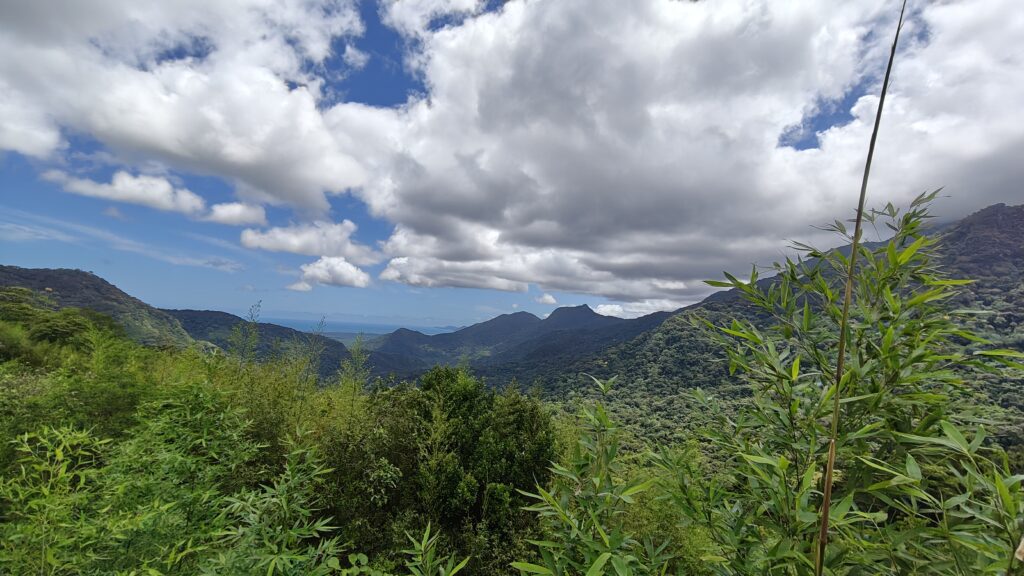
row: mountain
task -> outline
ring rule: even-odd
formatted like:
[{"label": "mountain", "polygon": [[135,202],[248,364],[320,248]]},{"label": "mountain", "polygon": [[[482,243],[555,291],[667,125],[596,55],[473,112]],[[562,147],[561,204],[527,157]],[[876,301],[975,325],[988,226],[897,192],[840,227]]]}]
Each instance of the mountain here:
[{"label": "mountain", "polygon": [[[619,406],[633,406],[633,412],[619,415],[627,422],[654,421],[656,433],[671,434],[676,427],[658,424],[663,417],[669,423],[684,409],[681,391],[694,387],[715,388],[720,395],[738,396],[744,393],[740,387],[722,386],[728,381],[718,353],[690,321],[696,315],[721,323],[735,317],[748,317],[753,312],[735,291],[721,291],[690,307],[628,320],[600,315],[585,305],[559,308],[543,319],[526,312],[506,314],[448,333],[429,335],[403,328],[374,339],[368,362],[374,375],[413,379],[435,365],[465,362],[494,385],[516,380],[526,386],[538,385],[551,397],[566,397],[581,388],[583,372],[601,377],[620,376]],[[932,228],[941,237],[939,261],[951,276],[977,280],[962,291],[954,305],[990,312],[974,318],[972,328],[999,346],[1024,350],[1024,207],[998,204],[982,210],[959,221]],[[97,276],[77,270],[37,270],[0,265],[0,286],[18,285],[49,293],[61,306],[85,307],[112,315],[135,339],[152,344],[186,344],[193,338],[228,348],[230,331],[244,320],[223,312],[187,310],[158,310],[132,297]],[[311,335],[275,324],[260,323],[260,354],[270,354],[276,342],[310,342]],[[312,340],[324,348],[320,369],[322,375],[332,374],[349,352],[342,342],[318,336]],[[993,397],[1005,406],[1022,406],[1018,387],[997,383]]]},{"label": "mountain", "polygon": [[598,314],[585,304],[574,307],[559,307],[540,323],[542,332],[549,332],[563,330],[595,329],[610,326],[619,325],[629,321],[615,317]]},{"label": "mountain", "polygon": [[0,265],[0,287],[19,286],[47,294],[59,307],[75,307],[89,309],[106,314],[123,326],[128,336],[135,340],[148,345],[158,345],[185,346],[191,342],[190,336],[174,317],[127,294],[105,280],[89,272],[72,269],[31,269],[12,266]]},{"label": "mountain", "polygon": [[[669,439],[678,431],[680,414],[694,415],[683,392],[693,388],[715,389],[716,395],[735,398],[745,394],[742,386],[722,383],[730,382],[721,352],[709,344],[691,320],[695,315],[721,325],[736,317],[752,317],[753,311],[734,289],[715,293],[699,303],[677,311],[661,323],[629,340],[595,352],[562,356],[565,362],[501,367],[499,381],[515,373],[521,383],[539,385],[552,398],[564,398],[585,386],[582,373],[603,377],[619,376],[616,394],[617,415],[628,426],[644,429],[647,436]],[[987,311],[971,320],[973,330],[991,341],[993,346],[1024,350],[1024,206],[1007,206],[1000,204],[986,208],[959,221],[935,229],[941,238],[938,248],[938,260],[947,274],[955,278],[967,278],[976,281],[963,289],[952,306]],[[1006,408],[1024,410],[1021,381],[986,381],[986,391],[994,401]],[[771,278],[759,280],[770,284]]]},{"label": "mountain", "polygon": [[[544,372],[581,354],[596,352],[630,339],[660,324],[671,313],[658,313],[631,320],[599,315],[586,305],[559,308],[543,319],[526,312],[506,314],[453,332],[429,336],[412,330],[401,329],[380,338],[376,352],[414,360],[410,367],[418,371],[437,364],[455,364],[466,361],[480,374],[506,381],[516,376],[517,371],[524,369],[531,374]],[[409,377],[415,373],[401,374]]]}]

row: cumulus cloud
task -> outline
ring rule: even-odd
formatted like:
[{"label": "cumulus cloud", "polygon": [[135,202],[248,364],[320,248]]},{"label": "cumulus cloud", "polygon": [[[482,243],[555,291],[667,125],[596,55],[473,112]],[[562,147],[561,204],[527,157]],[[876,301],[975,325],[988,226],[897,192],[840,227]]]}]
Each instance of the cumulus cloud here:
[{"label": "cumulus cloud", "polygon": [[351,237],[357,231],[357,226],[348,219],[338,223],[322,221],[288,227],[275,227],[263,231],[252,229],[243,230],[241,236],[242,245],[250,248],[315,256],[332,256],[341,257],[360,265],[372,264],[380,261],[380,256],[367,246],[354,242]]},{"label": "cumulus cloud", "polygon": [[[400,225],[388,246],[394,255],[382,277],[419,285],[479,286],[521,290],[529,282],[545,288],[597,294],[630,304],[632,313],[694,302],[709,291],[700,280],[780,258],[787,240],[796,238],[827,244],[837,241],[808,227],[851,213],[876,102],[877,82],[896,17],[886,2],[831,3],[689,2],[594,3],[569,1],[506,4],[504,8],[425,35],[419,64],[431,95],[408,109],[403,149],[392,159],[392,171],[361,191],[371,207]],[[1009,159],[1024,148],[1024,123],[1004,121],[1020,115],[1012,103],[1024,97],[1024,53],[1011,39],[1024,32],[1022,19],[1006,20],[1010,3],[965,0],[917,7],[906,31],[875,165],[872,202],[905,201],[923,190],[945,185],[957,198],[939,204],[940,212],[959,215],[994,201],[1013,201],[1024,167]],[[781,136],[800,124],[818,130],[819,147],[803,150],[779,144]],[[861,95],[842,123],[815,127],[816,116],[851,95]]]},{"label": "cumulus cloud", "polygon": [[[543,289],[605,296],[626,315],[690,303],[708,292],[700,280],[780,258],[787,239],[835,242],[808,227],[851,214],[877,99],[878,81],[897,15],[889,2],[754,1],[682,2],[671,0],[616,2],[513,0],[490,12],[477,0],[400,0],[381,4],[382,19],[410,39],[406,66],[422,80],[425,92],[392,109],[328,100],[329,80],[322,64],[331,58],[357,69],[357,52],[332,54],[332,47],[355,46],[362,28],[353,0],[268,3],[252,0],[169,3],[141,2],[129,12],[114,0],[85,4],[68,0],[59,4],[7,3],[0,10],[0,118],[0,147],[44,159],[61,154],[64,131],[87,134],[124,159],[154,161],[180,172],[219,176],[235,186],[240,202],[292,207],[295,225],[245,232],[252,247],[338,259],[355,268],[387,257],[379,278],[419,286],[462,286],[524,291],[537,284]],[[1024,132],[1017,103],[1024,101],[1024,24],[1014,0],[953,0],[912,4],[875,158],[870,203],[903,202],[924,190],[942,186],[954,197],[937,205],[941,215],[959,216],[993,202],[1019,202]],[[372,215],[395,225],[379,253],[353,241],[345,223],[327,222],[330,196],[348,192],[363,201]],[[816,147],[791,147],[795,137],[813,135]]]},{"label": "cumulus cloud", "polygon": [[177,2],[133,1],[129,10],[123,1],[103,0],[86,4],[73,0],[60,0],[43,4],[29,2],[5,3],[0,9],[0,51],[6,55],[0,65],[0,147],[41,158],[51,157],[63,147],[62,128],[85,133],[126,157],[154,159],[186,172],[218,175],[235,184],[239,194],[250,201],[290,204],[308,212],[324,212],[328,206],[324,194],[341,193],[365,180],[365,167],[349,153],[359,130],[332,125],[334,115],[322,114],[317,106],[325,81],[313,71],[331,55],[332,42],[339,37],[358,35],[362,31],[355,0],[267,2],[263,0],[212,0]]},{"label": "cumulus cloud", "polygon": [[203,212],[206,208],[204,199],[186,188],[177,188],[165,178],[156,176],[142,175],[135,176],[123,171],[116,172],[109,184],[96,182],[92,180],[73,177],[62,171],[50,170],[41,175],[44,179],[61,185],[65,191],[80,195],[141,205],[156,209],[194,215]]},{"label": "cumulus cloud", "polygon": [[557,304],[557,300],[551,294],[545,293],[535,299],[537,303],[548,305],[552,305]]},{"label": "cumulus cloud", "polygon": [[254,205],[235,202],[237,203],[226,203],[216,204],[211,207],[209,214],[204,219],[214,222],[230,225],[241,225],[266,224],[266,216],[264,208],[258,205]]},{"label": "cumulus cloud", "polygon": [[484,3],[480,0],[391,0],[383,3],[382,17],[384,22],[405,35],[413,37],[421,37],[430,33],[432,23],[441,18],[462,18],[479,12],[483,7]]},{"label": "cumulus cloud", "polygon": [[596,313],[607,316],[621,317],[625,317],[625,311],[622,305],[614,304],[602,304],[597,306],[593,309]]},{"label": "cumulus cloud", "polygon": [[309,291],[314,283],[325,285],[340,286],[365,287],[370,284],[370,276],[349,262],[343,257],[322,257],[315,262],[301,266],[301,281],[291,285],[290,289],[300,291]]},{"label": "cumulus cloud", "polygon": [[[237,202],[216,204],[207,209],[205,200],[188,189],[175,187],[166,177],[147,175],[133,175],[121,170],[114,174],[110,183],[101,183],[93,180],[75,177],[59,170],[49,170],[42,174],[43,179],[59,184],[67,192],[84,196],[140,205],[160,210],[183,213],[206,221],[229,225],[266,224],[265,210],[262,206]],[[113,206],[104,210],[104,214],[116,219],[126,218],[117,207]]]}]

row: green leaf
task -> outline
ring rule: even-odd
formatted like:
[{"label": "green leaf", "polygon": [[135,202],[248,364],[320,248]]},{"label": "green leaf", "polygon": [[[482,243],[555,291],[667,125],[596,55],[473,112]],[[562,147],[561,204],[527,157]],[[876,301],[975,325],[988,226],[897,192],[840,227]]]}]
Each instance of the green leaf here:
[{"label": "green leaf", "polygon": [[908,454],[906,458],[906,463],[907,475],[912,478],[916,480],[921,480],[922,476],[920,468],[918,464],[912,455]]},{"label": "green leaf", "polygon": [[930,280],[925,282],[926,285],[935,286],[959,286],[971,284],[975,282],[975,280],[967,279],[945,279],[941,280]]},{"label": "green leaf", "polygon": [[631,496],[640,492],[644,491],[648,489],[656,483],[656,478],[652,478],[644,482],[631,487],[622,492],[621,496],[626,497]]},{"label": "green leaf", "polygon": [[779,467],[780,463],[778,459],[773,459],[762,456],[757,455],[741,454],[740,455],[747,460],[753,463],[757,463],[764,464],[774,467]]},{"label": "green leaf", "polygon": [[896,433],[896,436],[908,442],[919,444],[928,444],[947,447],[961,452],[962,447],[952,440],[945,438],[921,436],[903,433]]},{"label": "green leaf", "polygon": [[898,263],[901,265],[906,264],[913,256],[924,244],[926,240],[926,236],[922,236],[903,250],[898,257]]},{"label": "green leaf", "polygon": [[993,350],[976,351],[974,355],[978,355],[994,357],[1009,357],[1013,358],[1024,359],[1024,353],[1009,349],[997,349]]},{"label": "green leaf", "polygon": [[1008,514],[1010,518],[1014,518],[1017,514],[1017,510],[1013,498],[1008,489],[1001,476],[998,472],[995,472],[992,479],[1003,506],[1004,511]]},{"label": "green leaf", "polygon": [[462,570],[467,564],[471,557],[466,557],[448,573],[448,576],[453,576]]},{"label": "green leaf", "polygon": [[970,453],[970,448],[968,443],[963,435],[952,424],[947,421],[943,420],[940,425],[947,437],[954,441],[964,453]]},{"label": "green leaf", "polygon": [[611,553],[605,552],[598,557],[598,558],[586,573],[586,576],[599,576],[603,574],[603,566],[607,563],[611,556]]}]

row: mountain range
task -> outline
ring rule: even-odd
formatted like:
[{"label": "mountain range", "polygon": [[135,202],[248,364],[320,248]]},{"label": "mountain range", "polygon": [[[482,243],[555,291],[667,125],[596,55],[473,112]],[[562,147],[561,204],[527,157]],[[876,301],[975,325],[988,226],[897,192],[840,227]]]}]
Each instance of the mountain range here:
[{"label": "mountain range", "polygon": [[[527,386],[536,384],[549,393],[561,394],[578,386],[581,372],[602,376],[623,375],[632,393],[671,396],[677,389],[720,384],[724,375],[715,354],[689,320],[693,314],[722,319],[735,315],[745,305],[733,291],[717,292],[700,303],[671,312],[659,312],[630,320],[600,315],[586,305],[559,308],[543,319],[526,312],[506,314],[448,333],[429,335],[403,328],[368,341],[368,361],[374,375],[410,379],[438,364],[467,364],[491,383],[502,384],[515,380]],[[976,328],[1002,346],[1024,349],[1024,207],[998,204],[937,229],[942,234],[941,261],[952,276],[976,279],[960,297],[957,306],[979,308],[993,312],[979,318]],[[200,310],[160,310],[128,295],[96,275],[78,270],[30,269],[0,265],[0,286],[17,285],[48,293],[58,305],[88,308],[111,315],[133,338],[150,345],[185,345],[194,341],[208,342],[221,348],[229,348],[231,331],[245,319],[224,312]],[[320,335],[313,335],[270,323],[259,323],[260,344],[256,354],[269,355],[278,342],[313,342],[322,348],[320,371],[325,377],[333,373],[350,352],[342,342]]]}]

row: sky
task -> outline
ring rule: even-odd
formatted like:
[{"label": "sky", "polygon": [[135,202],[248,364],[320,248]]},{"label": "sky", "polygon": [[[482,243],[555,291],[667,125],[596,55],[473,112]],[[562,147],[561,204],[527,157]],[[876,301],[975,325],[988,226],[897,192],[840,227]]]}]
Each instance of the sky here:
[{"label": "sky", "polygon": [[[696,303],[712,290],[701,281],[782,259],[794,239],[828,247],[838,241],[812,226],[852,216],[885,64],[900,8],[896,1],[610,0],[51,0],[0,4],[0,264],[87,269],[157,307],[244,311],[259,301],[265,316],[416,326],[463,325],[523,309],[543,316],[558,306],[588,304],[601,313],[630,317]],[[921,192],[943,187],[935,212],[942,218],[958,218],[993,203],[1019,204],[1024,196],[1024,13],[1018,0],[911,1],[882,123],[868,205],[904,204]]]}]

